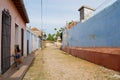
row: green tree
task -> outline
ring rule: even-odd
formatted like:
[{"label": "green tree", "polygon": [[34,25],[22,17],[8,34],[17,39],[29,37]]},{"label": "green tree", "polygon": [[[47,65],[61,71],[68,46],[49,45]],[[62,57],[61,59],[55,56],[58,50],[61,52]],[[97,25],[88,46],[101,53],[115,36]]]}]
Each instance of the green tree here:
[{"label": "green tree", "polygon": [[53,29],[57,32],[54,34],[48,34],[48,36],[47,40],[56,41],[58,37],[61,37],[62,40],[62,31],[65,29],[61,28],[57,30],[57,28],[55,28]]},{"label": "green tree", "polygon": [[60,30],[55,29],[53,30],[56,30],[56,33],[55,39],[56,41],[59,36],[62,40],[62,33],[64,29],[62,28],[58,29]]},{"label": "green tree", "polygon": [[55,32],[57,29],[58,28],[54,28]]},{"label": "green tree", "polygon": [[48,34],[48,36],[47,40],[55,41],[53,40],[55,40],[54,37],[56,35],[52,34]]}]

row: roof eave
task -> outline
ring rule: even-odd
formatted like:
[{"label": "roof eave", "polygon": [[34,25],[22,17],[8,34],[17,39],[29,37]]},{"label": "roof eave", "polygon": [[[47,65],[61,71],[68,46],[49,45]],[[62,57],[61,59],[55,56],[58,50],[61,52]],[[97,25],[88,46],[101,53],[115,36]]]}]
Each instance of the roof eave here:
[{"label": "roof eave", "polygon": [[79,11],[84,8],[85,8],[95,11],[95,9],[91,7],[85,5],[81,6],[78,10]]},{"label": "roof eave", "polygon": [[28,15],[25,8],[23,1],[24,0],[12,0],[18,11],[21,16],[25,22],[25,23],[29,23],[29,20]]}]

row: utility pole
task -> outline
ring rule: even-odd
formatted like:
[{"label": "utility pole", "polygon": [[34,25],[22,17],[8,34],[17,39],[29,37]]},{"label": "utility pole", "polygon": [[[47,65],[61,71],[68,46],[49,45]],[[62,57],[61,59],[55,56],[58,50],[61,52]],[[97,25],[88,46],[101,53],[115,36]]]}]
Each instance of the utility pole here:
[{"label": "utility pole", "polygon": [[41,29],[43,29],[43,4],[42,0],[41,1]]}]

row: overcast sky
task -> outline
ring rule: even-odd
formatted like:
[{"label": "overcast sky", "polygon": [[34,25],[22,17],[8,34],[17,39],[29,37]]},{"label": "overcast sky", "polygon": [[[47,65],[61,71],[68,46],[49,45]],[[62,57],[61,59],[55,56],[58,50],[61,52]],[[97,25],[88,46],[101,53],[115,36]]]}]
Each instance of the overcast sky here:
[{"label": "overcast sky", "polygon": [[[103,8],[101,7],[109,3],[116,0],[42,0],[43,4],[43,26],[41,27],[41,0],[24,0],[25,5],[30,21],[31,22],[27,25],[33,27],[37,27],[39,29],[43,28],[42,29],[47,33],[53,33],[54,31],[55,26],[57,28],[64,27],[66,24],[66,22],[69,22],[73,20],[74,21],[79,21],[79,14],[78,9],[83,5],[87,5],[96,9],[97,8],[98,10],[96,12],[100,10],[101,9]],[[102,6],[99,5],[103,4],[102,5]]]}]

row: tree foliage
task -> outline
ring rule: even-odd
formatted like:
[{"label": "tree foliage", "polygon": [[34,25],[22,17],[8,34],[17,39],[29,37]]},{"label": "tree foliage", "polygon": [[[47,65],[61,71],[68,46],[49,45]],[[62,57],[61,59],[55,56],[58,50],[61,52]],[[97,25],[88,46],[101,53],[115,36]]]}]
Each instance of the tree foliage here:
[{"label": "tree foliage", "polygon": [[53,40],[55,40],[54,37],[56,35],[52,34],[48,34],[48,36],[47,40],[55,41]]},{"label": "tree foliage", "polygon": [[62,40],[62,34],[63,28],[61,28],[57,30],[57,28],[55,28],[53,29],[57,32],[54,34],[48,34],[48,36],[47,40],[56,41],[59,36]]}]

